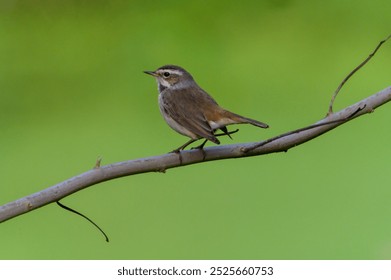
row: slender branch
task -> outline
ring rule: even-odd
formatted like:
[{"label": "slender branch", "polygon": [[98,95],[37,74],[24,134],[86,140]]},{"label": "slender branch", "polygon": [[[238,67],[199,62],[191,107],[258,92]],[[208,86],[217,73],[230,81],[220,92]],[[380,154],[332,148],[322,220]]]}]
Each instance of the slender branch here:
[{"label": "slender branch", "polygon": [[391,33],[388,37],[378,43],[378,44],[371,54],[362,62],[349,73],[343,80],[339,85],[333,95],[330,102],[328,111],[328,115],[331,115],[333,112],[333,108],[334,102],[337,96],[341,89],[347,81],[373,57],[380,48],[387,40],[391,38]]},{"label": "slender branch", "polygon": [[345,117],[341,119],[333,120],[325,122],[319,122],[308,126],[284,133],[280,135],[273,137],[261,142],[257,143],[256,144],[245,149],[244,152],[247,152],[267,144],[268,143],[272,142],[284,137],[308,130],[318,127],[319,127],[331,124],[342,124],[342,123],[347,121],[355,116],[355,115],[366,107],[365,103],[362,107],[358,107],[355,112],[354,112],[349,116]]},{"label": "slender branch", "polygon": [[390,101],[391,99],[391,86],[381,91],[336,113],[330,115],[311,126],[285,133],[280,136],[274,137],[269,140],[258,142],[209,147],[202,151],[198,150],[190,150],[181,152],[182,163],[178,154],[173,153],[121,162],[103,166],[97,164],[93,169],[43,190],[6,204],[0,207],[0,222],[2,222],[61,199],[85,188],[106,181],[126,176],[149,172],[165,172],[167,169],[209,161],[254,156],[284,151],[304,143],[325,133],[355,118],[374,111],[374,109]]},{"label": "slender branch", "polygon": [[78,215],[82,217],[88,221],[93,225],[102,233],[105,238],[106,242],[109,242],[109,239],[106,233],[93,221],[89,218],[83,214],[61,203],[60,202],[60,201],[55,202],[62,208],[73,213]]}]

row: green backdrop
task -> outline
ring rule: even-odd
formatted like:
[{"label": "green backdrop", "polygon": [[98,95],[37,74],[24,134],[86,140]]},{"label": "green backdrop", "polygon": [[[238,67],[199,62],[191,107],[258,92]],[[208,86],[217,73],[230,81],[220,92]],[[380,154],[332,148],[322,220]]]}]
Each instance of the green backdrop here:
[{"label": "green backdrop", "polygon": [[[100,155],[104,164],[163,154],[183,144],[187,139],[169,128],[160,115],[157,104],[157,87],[152,78],[142,73],[168,63],[181,65],[191,72],[199,84],[229,110],[269,123],[270,129],[262,130],[252,126],[241,126],[233,140],[221,138],[223,144],[257,141],[310,124],[324,117],[332,94],[342,79],[371,52],[378,42],[391,32],[389,17],[391,1],[306,1],[302,0],[250,1],[0,1],[0,205],[48,187],[92,168]],[[0,259],[391,259],[391,224],[390,133],[391,104],[387,104],[372,114],[357,119],[288,152],[250,158],[212,162],[168,170],[166,174],[150,173],[118,179],[90,187],[61,201],[87,215],[108,232],[111,242],[107,244],[99,232],[84,220],[52,204],[0,224]],[[336,101],[336,111],[391,85],[391,45],[389,41],[370,63],[349,81]]]}]

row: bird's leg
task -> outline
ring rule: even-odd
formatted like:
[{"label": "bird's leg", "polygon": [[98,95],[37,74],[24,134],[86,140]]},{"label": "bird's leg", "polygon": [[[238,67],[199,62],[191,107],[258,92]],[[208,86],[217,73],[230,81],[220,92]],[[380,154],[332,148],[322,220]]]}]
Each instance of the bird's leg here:
[{"label": "bird's leg", "polygon": [[[185,149],[185,148],[199,139],[190,139],[190,140],[178,148],[170,152],[173,153],[180,153],[180,151]],[[239,129],[234,130],[232,131],[228,131],[226,127],[224,127],[220,129],[224,132],[223,133],[215,134],[216,137],[221,136],[227,135],[228,136],[232,139],[230,135],[235,133],[239,131]],[[200,145],[196,147],[190,148],[193,149],[203,149],[203,148],[208,140],[206,138],[203,143]]]},{"label": "bird's leg", "polygon": [[[233,134],[239,131],[239,129],[237,129],[233,131],[228,131],[225,126],[224,129],[221,130],[225,133],[216,134],[213,136],[222,136],[227,135],[232,139],[230,135],[231,134]],[[203,149],[203,148],[208,140],[206,138],[203,143],[201,145],[194,147],[190,148],[193,149]],[[185,147],[190,144],[193,143],[191,142],[191,143],[187,144],[189,143],[184,144],[186,145]],[[195,141],[197,140],[192,141],[194,142]]]},{"label": "bird's leg", "polygon": [[203,149],[204,146],[208,140],[206,138],[203,143],[201,145],[194,147],[190,148],[193,149]]},{"label": "bird's leg", "polygon": [[[223,129],[220,129],[224,132],[222,133],[213,135],[216,136],[222,136],[227,135],[232,139],[230,135],[231,134],[235,133],[239,131],[239,129],[237,129],[233,131],[229,132],[226,128],[227,127],[223,127]],[[203,155],[203,160],[205,160],[206,156],[205,152],[203,148],[207,142],[209,140],[205,139],[203,143],[200,145],[196,147],[191,148],[194,149],[200,149],[202,151]]]},{"label": "bird's leg", "polygon": [[205,160],[206,156],[205,152],[203,148],[206,143],[206,142],[209,140],[205,139],[202,144],[196,147],[192,147],[191,149],[193,150],[194,149],[198,149],[202,152],[203,158],[201,159]]},{"label": "bird's leg", "polygon": [[[228,131],[226,127],[222,127],[224,128],[219,128],[224,132],[222,133],[213,135],[216,136],[222,136],[226,135],[230,137],[231,139],[233,138],[229,135],[232,134],[233,134],[239,131],[239,129],[237,129],[233,131]],[[205,152],[203,148],[207,142],[209,140],[205,139],[203,143],[200,145],[196,147],[192,147],[191,149],[200,149],[202,151],[203,155],[203,160],[204,160],[206,156]]]},{"label": "bird's leg", "polygon": [[173,153],[178,153],[189,145],[198,140],[199,139],[190,139],[190,140],[178,148],[170,152]]},{"label": "bird's leg", "polygon": [[189,145],[198,140],[199,139],[190,139],[190,140],[178,148],[170,152],[170,153],[174,153],[178,154],[179,158],[180,164],[182,164],[182,156],[180,152],[182,150],[188,146]]}]

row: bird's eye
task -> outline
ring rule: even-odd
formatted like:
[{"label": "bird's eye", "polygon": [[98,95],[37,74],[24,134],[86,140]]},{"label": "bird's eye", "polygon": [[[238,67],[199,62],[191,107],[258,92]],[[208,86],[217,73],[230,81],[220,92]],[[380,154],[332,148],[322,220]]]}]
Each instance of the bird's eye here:
[{"label": "bird's eye", "polygon": [[166,78],[170,76],[170,73],[168,72],[164,72],[163,75],[165,78]]}]

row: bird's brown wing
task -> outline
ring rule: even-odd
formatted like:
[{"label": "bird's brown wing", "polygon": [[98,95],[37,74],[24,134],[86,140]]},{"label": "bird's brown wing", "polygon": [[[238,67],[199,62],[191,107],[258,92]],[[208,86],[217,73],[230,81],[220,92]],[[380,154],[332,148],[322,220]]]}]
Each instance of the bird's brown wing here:
[{"label": "bird's brown wing", "polygon": [[161,104],[166,111],[177,123],[193,133],[200,138],[204,138],[213,142],[219,144],[219,140],[215,137],[213,129],[210,126],[203,112],[205,106],[217,104],[211,97],[201,90],[198,91],[193,89],[190,90],[184,89],[174,90],[164,92],[162,98],[163,104]]}]

